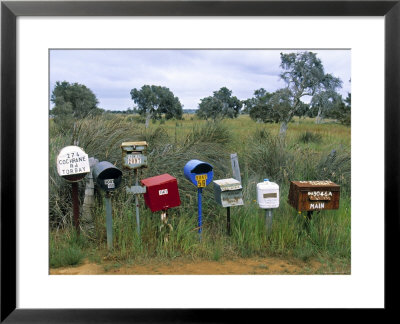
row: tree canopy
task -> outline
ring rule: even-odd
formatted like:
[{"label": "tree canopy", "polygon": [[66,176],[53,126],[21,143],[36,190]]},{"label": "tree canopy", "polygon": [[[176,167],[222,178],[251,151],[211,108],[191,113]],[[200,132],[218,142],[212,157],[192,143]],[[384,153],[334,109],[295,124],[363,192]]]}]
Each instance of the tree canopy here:
[{"label": "tree canopy", "polygon": [[[313,52],[302,52],[285,54],[281,53],[281,62],[280,66],[282,70],[280,76],[287,86],[272,93],[262,92],[261,89],[254,93],[254,97],[247,101],[250,115],[253,119],[260,120],[264,122],[281,122],[280,134],[285,135],[289,123],[293,116],[302,116],[307,114],[309,108],[318,108],[318,117],[323,118],[324,110],[332,108],[337,102],[339,95],[336,91],[341,87],[342,81],[330,74],[326,74],[321,60]],[[311,102],[310,106],[303,101],[305,97],[309,97]]]},{"label": "tree canopy", "polygon": [[57,81],[51,95],[51,100],[55,105],[51,112],[55,119],[60,118],[70,118],[77,119],[86,117],[89,115],[101,113],[101,109],[97,107],[98,101],[94,93],[84,85],[77,83],[70,84],[69,82],[65,81],[61,82]]},{"label": "tree canopy", "polygon": [[196,113],[199,118],[208,119],[214,119],[227,117],[232,118],[236,118],[239,114],[240,110],[242,106],[242,102],[235,96],[232,96],[232,91],[225,87],[223,87],[219,90],[213,92],[213,96],[206,97],[200,100],[199,108]]},{"label": "tree canopy", "polygon": [[166,119],[176,118],[181,120],[183,112],[183,108],[178,97],[175,97],[173,93],[169,89],[165,87],[153,85],[143,85],[140,90],[135,88],[130,91],[131,97],[137,107],[139,114],[146,116],[146,126],[148,126],[149,119],[161,119],[164,113]]}]

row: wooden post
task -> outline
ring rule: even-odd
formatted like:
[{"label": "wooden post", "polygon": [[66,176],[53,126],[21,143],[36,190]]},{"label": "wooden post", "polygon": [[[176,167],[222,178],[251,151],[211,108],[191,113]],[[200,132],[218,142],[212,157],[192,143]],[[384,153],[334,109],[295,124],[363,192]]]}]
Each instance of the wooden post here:
[{"label": "wooden post", "polygon": [[230,218],[230,207],[227,207],[227,233],[230,237],[231,233]]},{"label": "wooden post", "polygon": [[80,234],[79,213],[79,208],[78,189],[78,184],[77,182],[73,182],[72,185],[72,191],[73,211],[73,217],[74,225],[78,235]]}]

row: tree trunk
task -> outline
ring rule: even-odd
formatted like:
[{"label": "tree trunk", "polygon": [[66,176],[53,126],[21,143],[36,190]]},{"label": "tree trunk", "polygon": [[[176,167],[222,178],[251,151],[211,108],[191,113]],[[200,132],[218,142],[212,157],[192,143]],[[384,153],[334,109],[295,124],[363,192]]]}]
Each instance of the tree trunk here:
[{"label": "tree trunk", "polygon": [[145,127],[147,129],[149,125],[150,117],[151,119],[151,115],[148,111],[146,114],[146,118]]},{"label": "tree trunk", "polygon": [[281,124],[279,134],[281,138],[285,138],[286,136],[286,132],[288,127],[288,123],[287,121],[283,121]]},{"label": "tree trunk", "polygon": [[322,110],[323,109],[319,108],[318,113],[316,117],[315,122],[316,124],[320,124],[321,123],[323,118],[322,115]]}]

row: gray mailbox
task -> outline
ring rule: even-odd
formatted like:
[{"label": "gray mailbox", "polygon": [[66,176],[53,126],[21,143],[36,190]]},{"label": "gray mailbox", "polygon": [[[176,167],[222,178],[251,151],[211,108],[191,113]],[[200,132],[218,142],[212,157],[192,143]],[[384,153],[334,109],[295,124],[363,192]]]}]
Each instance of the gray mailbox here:
[{"label": "gray mailbox", "polygon": [[111,196],[111,192],[118,188],[120,186],[122,179],[122,172],[116,167],[111,163],[107,161],[103,161],[94,165],[92,172],[95,182],[101,189],[105,191],[106,218],[106,222],[107,244],[109,250],[113,249],[112,226],[112,217]]},{"label": "gray mailbox", "polygon": [[122,179],[122,172],[116,167],[111,163],[107,161],[103,161],[98,163],[94,166],[92,171],[94,179],[96,183],[102,190],[107,191],[112,191],[118,188],[121,183]]},{"label": "gray mailbox", "polygon": [[225,179],[217,180],[213,181],[214,185],[214,194],[216,202],[220,204],[223,207],[240,206],[244,204],[243,201],[242,187],[240,182],[238,180],[231,178]]},{"label": "gray mailbox", "polygon": [[217,180],[213,181],[214,185],[214,194],[216,202],[227,209],[227,232],[229,236],[231,234],[230,221],[230,206],[240,206],[244,204],[243,201],[242,187],[241,182],[237,180],[232,178],[227,178],[229,179],[225,179]]}]

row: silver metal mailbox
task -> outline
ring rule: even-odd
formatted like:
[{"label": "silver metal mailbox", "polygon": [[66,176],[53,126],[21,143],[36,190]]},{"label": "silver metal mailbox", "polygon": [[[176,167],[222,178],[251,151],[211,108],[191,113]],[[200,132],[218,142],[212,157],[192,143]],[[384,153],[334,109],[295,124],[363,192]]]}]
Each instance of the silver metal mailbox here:
[{"label": "silver metal mailbox", "polygon": [[140,168],[147,167],[147,158],[146,154],[148,145],[146,141],[141,141],[139,142],[125,142],[121,144],[123,164],[124,168],[132,169],[136,169]]},{"label": "silver metal mailbox", "polygon": [[243,199],[242,188],[241,184],[238,180],[231,178],[227,178],[229,179],[225,179],[217,180],[213,181],[214,185],[214,193],[216,202],[224,207],[239,206],[243,205]]}]

